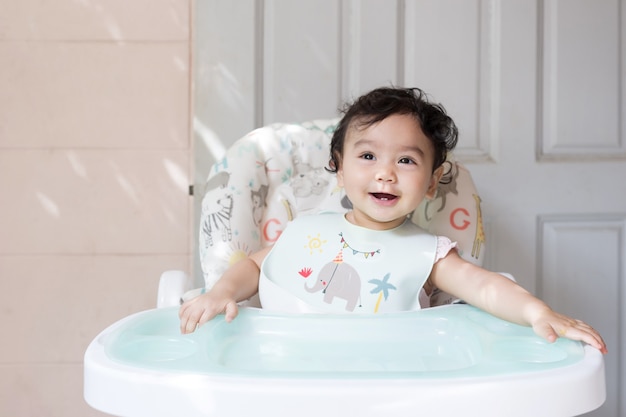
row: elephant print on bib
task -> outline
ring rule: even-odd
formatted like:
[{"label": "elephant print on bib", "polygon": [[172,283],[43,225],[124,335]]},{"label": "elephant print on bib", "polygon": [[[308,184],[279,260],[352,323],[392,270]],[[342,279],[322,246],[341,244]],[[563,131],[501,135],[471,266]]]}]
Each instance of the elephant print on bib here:
[{"label": "elephant print on bib", "polygon": [[343,255],[341,249],[337,256],[330,262],[323,266],[318,274],[315,284],[311,287],[304,284],[305,289],[310,293],[322,291],[324,303],[332,304],[337,297],[346,301],[346,305],[345,309],[350,312],[354,311],[361,298],[361,279],[356,269],[343,261]]}]

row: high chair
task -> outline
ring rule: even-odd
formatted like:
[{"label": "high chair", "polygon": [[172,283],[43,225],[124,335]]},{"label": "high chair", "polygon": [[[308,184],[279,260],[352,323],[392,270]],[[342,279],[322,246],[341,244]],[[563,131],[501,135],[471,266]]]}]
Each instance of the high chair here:
[{"label": "high chair", "polygon": [[[280,314],[259,309],[258,298],[247,301],[232,324],[216,317],[190,335],[179,335],[177,311],[182,299],[189,299],[210,288],[230,265],[265,246],[274,243],[291,218],[325,211],[346,212],[351,206],[333,174],[327,171],[330,141],[337,119],[293,124],[276,124],[257,129],[236,142],[212,168],[204,188],[200,224],[199,248],[205,288],[190,290],[191,280],[183,271],[165,271],[159,282],[158,308],[130,316],[104,330],[90,345],[85,355],[85,400],[94,407],[111,414],[130,417],[275,415],[328,416],[434,415],[441,416],[575,416],[599,407],[605,400],[604,361],[598,350],[564,338],[550,345],[527,328],[497,319],[434,288],[420,294],[421,311],[381,314]],[[452,156],[445,163],[445,172],[434,199],[424,202],[411,216],[412,221],[433,234],[444,235],[457,242],[460,255],[468,261],[481,265],[486,251],[479,195],[467,169]]]}]

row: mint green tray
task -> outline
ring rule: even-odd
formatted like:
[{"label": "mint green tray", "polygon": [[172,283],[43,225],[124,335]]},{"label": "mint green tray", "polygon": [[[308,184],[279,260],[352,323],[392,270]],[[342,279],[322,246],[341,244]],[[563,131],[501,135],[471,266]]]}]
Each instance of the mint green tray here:
[{"label": "mint green tray", "polygon": [[422,379],[427,378],[465,378],[538,372],[574,364],[584,359],[584,350],[581,343],[562,338],[551,344],[535,335],[531,329],[501,320],[468,305],[454,305],[412,312],[376,315],[327,315],[307,314],[295,315],[275,314],[256,309],[241,309],[238,318],[227,324],[220,315],[188,336],[179,334],[178,308],[152,310],[126,319],[107,339],[104,347],[107,356],[115,362],[155,370],[196,373],[227,376],[255,376],[288,378],[396,378]]}]

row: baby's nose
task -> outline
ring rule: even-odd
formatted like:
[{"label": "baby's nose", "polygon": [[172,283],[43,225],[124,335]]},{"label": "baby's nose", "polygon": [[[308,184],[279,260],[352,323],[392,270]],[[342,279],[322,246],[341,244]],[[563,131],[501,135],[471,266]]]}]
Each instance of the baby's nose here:
[{"label": "baby's nose", "polygon": [[395,181],[396,177],[394,169],[390,167],[384,166],[383,166],[377,171],[376,176],[376,180],[379,181],[386,182],[390,182]]}]

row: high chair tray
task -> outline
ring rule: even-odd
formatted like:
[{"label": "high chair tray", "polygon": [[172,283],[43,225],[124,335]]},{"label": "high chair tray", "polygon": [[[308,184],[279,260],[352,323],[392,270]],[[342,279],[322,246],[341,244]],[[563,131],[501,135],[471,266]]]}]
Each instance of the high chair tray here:
[{"label": "high chair tray", "polygon": [[604,362],[600,351],[565,338],[551,344],[536,336],[531,329],[503,321],[468,305],[454,305],[412,312],[377,315],[285,315],[244,308],[232,323],[226,323],[220,315],[188,336],[179,334],[178,308],[150,310],[123,319],[102,332],[90,345],[85,355],[85,398],[90,405],[104,412],[126,417],[283,415],[314,416],[389,416],[412,415],[463,416],[575,416],[599,407],[605,400]]}]

